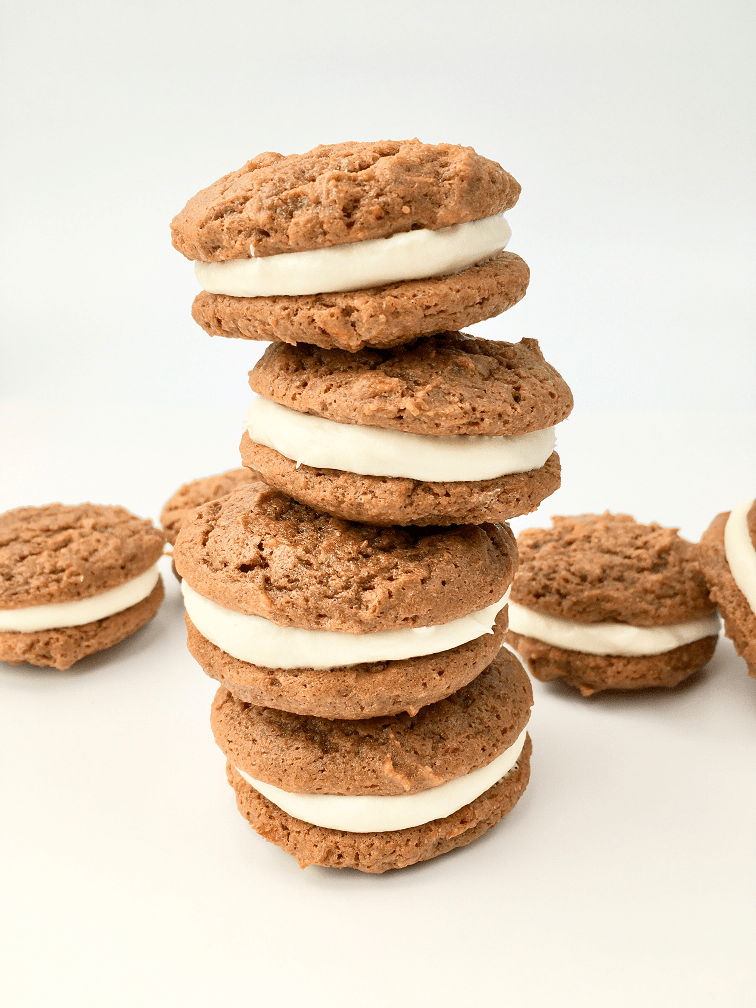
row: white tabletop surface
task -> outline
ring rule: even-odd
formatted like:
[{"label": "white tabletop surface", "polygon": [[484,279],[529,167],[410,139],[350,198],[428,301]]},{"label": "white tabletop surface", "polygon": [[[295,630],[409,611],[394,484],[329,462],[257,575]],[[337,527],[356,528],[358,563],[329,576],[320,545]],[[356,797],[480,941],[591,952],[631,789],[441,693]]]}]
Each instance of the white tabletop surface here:
[{"label": "white tabletop surface", "polygon": [[[430,862],[380,876],[310,867],[302,872],[288,855],[257,837],[238,813],[207,721],[214,686],[186,652],[180,592],[164,560],[167,600],[154,620],[128,640],[63,672],[0,665],[3,785],[0,853],[9,930],[2,943],[4,993],[15,1006],[210,1006],[218,1004],[400,1005],[635,1006],[751,1006],[754,987],[754,838],[756,834],[756,685],[725,639],[708,667],[676,690],[582,698],[562,684],[534,685],[532,783],[507,820],[474,844]],[[10,402],[4,418],[2,508],[57,499],[117,502],[153,517],[180,482],[234,465],[239,413],[102,403],[98,408]],[[536,515],[513,524],[545,523],[550,513],[613,509],[680,526],[696,539],[713,514],[752,493],[754,417],[576,413],[560,431],[565,486]]]}]

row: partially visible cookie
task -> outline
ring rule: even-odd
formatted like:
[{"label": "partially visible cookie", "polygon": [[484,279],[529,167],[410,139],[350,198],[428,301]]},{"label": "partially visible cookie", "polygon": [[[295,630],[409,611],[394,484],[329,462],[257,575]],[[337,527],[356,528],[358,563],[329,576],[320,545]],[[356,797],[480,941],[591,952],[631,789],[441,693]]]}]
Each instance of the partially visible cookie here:
[{"label": "partially visible cookie", "polygon": [[259,481],[260,475],[253,470],[242,467],[219,474],[195,480],[182,485],[165,504],[161,514],[160,520],[165,536],[169,543],[174,544],[184,519],[190,512],[201,505],[224,496],[240,486]]},{"label": "partially visible cookie", "polygon": [[136,517],[122,507],[85,504],[71,506],[60,504],[19,508],[0,515],[0,660],[66,669],[86,655],[104,649],[128,636],[154,616],[163,598],[163,588],[156,565],[164,547],[164,536],[147,520]]},{"label": "partially visible cookie", "polygon": [[[712,599],[717,605],[723,617],[726,635],[733,640],[737,651],[747,662],[750,676],[756,678],[756,613],[753,608],[754,584],[747,579],[748,568],[756,569],[756,501],[716,516],[702,537],[700,545],[700,562]],[[730,549],[735,551],[735,555],[728,558],[728,549],[725,542],[725,531],[730,521],[740,524],[741,536],[731,539]],[[730,559],[736,564],[740,560],[739,576],[742,586],[738,584],[731,568]],[[744,594],[744,590],[750,593],[752,601]]]},{"label": "partially visible cookie", "polygon": [[304,295],[274,295],[255,297],[239,297],[202,291],[194,298],[192,317],[209,335],[293,344],[304,342],[323,348],[339,348],[352,353],[366,347],[395,347],[413,340],[415,336],[447,330],[455,331],[496,316],[517,304],[526,295],[530,274],[527,264],[515,253],[504,251],[492,258],[448,275],[399,281],[362,290]]},{"label": "partially visible cookie", "polygon": [[506,525],[458,526],[447,529],[391,528],[347,522],[316,511],[271,488],[252,483],[195,510],[185,520],[173,551],[177,571],[194,591],[226,609],[262,617],[278,625],[359,634],[444,624],[500,601],[510,583],[516,561],[515,539]]},{"label": "partially visible cookie", "polygon": [[560,677],[587,696],[601,689],[636,689],[654,686],[673,686],[706,663],[714,652],[719,624],[700,569],[697,547],[678,536],[677,530],[639,524],[630,515],[554,516],[551,529],[527,529],[518,538],[521,563],[513,584],[510,601],[508,642],[524,657],[535,677],[545,682]]}]

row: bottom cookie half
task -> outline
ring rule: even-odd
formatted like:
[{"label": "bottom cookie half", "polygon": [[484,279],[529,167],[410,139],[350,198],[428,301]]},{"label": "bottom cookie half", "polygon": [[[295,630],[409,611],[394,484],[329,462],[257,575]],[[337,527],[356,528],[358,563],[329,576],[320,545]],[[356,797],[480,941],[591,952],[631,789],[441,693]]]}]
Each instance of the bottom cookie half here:
[{"label": "bottom cookie half", "polygon": [[596,655],[565,649],[510,631],[506,635],[506,642],[526,661],[535,679],[546,682],[559,678],[578,689],[584,697],[605,689],[632,690],[654,687],[673,687],[708,662],[713,655],[718,638],[710,636],[657,655],[629,657],[609,655]]},{"label": "bottom cookie half", "polygon": [[527,786],[530,770],[531,741],[528,736],[518,761],[508,774],[472,802],[447,817],[406,829],[382,832],[354,833],[312,825],[292,817],[263,796],[244,780],[229,761],[227,765],[228,780],[235,791],[239,811],[262,837],[294,856],[303,868],[313,864],[338,868],[354,868],[364,872],[378,874],[433,858],[455,848],[465,846],[487,831],[512,810]]},{"label": "bottom cookie half", "polygon": [[0,660],[13,665],[28,664],[65,670],[84,657],[114,645],[127,637],[149,621],[156,613],[164,598],[163,578],[159,578],[150,595],[126,610],[83,625],[30,632],[0,632]]}]

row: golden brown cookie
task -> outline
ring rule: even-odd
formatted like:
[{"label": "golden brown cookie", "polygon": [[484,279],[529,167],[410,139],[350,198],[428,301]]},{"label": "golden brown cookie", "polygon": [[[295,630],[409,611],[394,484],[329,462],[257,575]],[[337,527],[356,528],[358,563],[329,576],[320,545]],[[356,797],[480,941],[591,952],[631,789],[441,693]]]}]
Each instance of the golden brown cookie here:
[{"label": "golden brown cookie", "polygon": [[448,816],[419,826],[386,832],[354,833],[311,825],[289,815],[264,797],[243,779],[230,762],[226,765],[228,779],[235,792],[239,811],[263,838],[277,845],[296,858],[302,868],[313,864],[337,868],[352,868],[369,873],[378,874],[427,860],[470,843],[496,824],[510,812],[526,788],[529,778],[531,743],[528,736],[520,757],[508,774],[472,802]]},{"label": "golden brown cookie", "polygon": [[222,688],[215,695],[210,722],[218,745],[235,766],[255,779],[295,793],[343,795],[390,795],[415,794],[485,766],[514,744],[529,719],[532,696],[530,681],[519,661],[504,648],[492,664],[470,683],[444,699],[422,708],[415,716],[406,713],[360,720],[339,720],[304,716],[244,703]]},{"label": "golden brown cookie", "polygon": [[304,342],[324,348],[340,348],[351,353],[366,347],[393,347],[409,342],[419,335],[447,330],[454,331],[497,316],[519,302],[526,293],[530,275],[527,264],[516,254],[506,251],[488,260],[444,276],[402,281],[356,291],[293,296],[236,297],[203,291],[196,296],[192,308],[193,319],[210,335],[294,344]]},{"label": "golden brown cookie", "polygon": [[320,718],[361,719],[407,712],[414,715],[423,707],[444,698],[470,682],[492,662],[501,647],[507,624],[506,607],[497,615],[493,633],[488,633],[448,651],[401,660],[365,663],[322,670],[269,668],[258,666],[231,656],[209,641],[195,628],[187,614],[188,648],[207,675],[215,679],[236,698],[247,703]]},{"label": "golden brown cookie", "polygon": [[[716,603],[723,618],[726,635],[733,640],[737,653],[747,661],[750,676],[756,678],[756,615],[736,583],[730,570],[725,551],[724,530],[730,511],[716,516],[702,537],[700,545],[700,564],[709,588],[712,600]],[[756,501],[750,508],[747,518],[751,540],[756,549]]]},{"label": "golden brown cookie", "polygon": [[165,535],[170,544],[174,544],[182,523],[187,514],[201,505],[224,496],[240,486],[261,480],[259,474],[249,468],[239,468],[219,474],[203,478],[184,484],[166,503],[161,514],[160,521]]},{"label": "golden brown cookie", "polygon": [[275,450],[252,441],[246,431],[239,445],[243,463],[258,470],[267,484],[310,506],[347,520],[389,526],[443,526],[505,521],[534,511],[543,500],[559,488],[561,472],[558,454],[554,451],[541,468],[479,481],[430,482],[401,477],[361,475],[340,470],[300,465]]},{"label": "golden brown cookie", "polygon": [[228,609],[263,617],[279,625],[357,633],[442,624],[500,601],[512,579],[517,556],[514,537],[506,525],[458,526],[449,529],[389,528],[347,522],[316,511],[275,490],[252,483],[198,509],[185,519],[173,552],[177,571],[196,592]]},{"label": "golden brown cookie", "polygon": [[446,144],[425,144],[415,139],[402,141],[350,142],[319,146],[304,154],[263,153],[193,196],[171,223],[174,246],[189,259],[209,262],[301,251],[389,236],[419,228],[433,230],[494,215],[515,205],[520,192],[519,183],[496,163],[480,156],[472,148]]},{"label": "golden brown cookie", "polygon": [[326,350],[307,344],[269,346],[248,377],[251,390],[290,409],[343,423],[369,426],[428,436],[471,435],[504,436],[522,434],[554,426],[570,415],[573,403],[571,391],[556,370],[543,359],[537,340],[525,339],[516,344],[482,339],[458,332],[438,332],[397,349],[367,349],[354,353],[341,350]]}]

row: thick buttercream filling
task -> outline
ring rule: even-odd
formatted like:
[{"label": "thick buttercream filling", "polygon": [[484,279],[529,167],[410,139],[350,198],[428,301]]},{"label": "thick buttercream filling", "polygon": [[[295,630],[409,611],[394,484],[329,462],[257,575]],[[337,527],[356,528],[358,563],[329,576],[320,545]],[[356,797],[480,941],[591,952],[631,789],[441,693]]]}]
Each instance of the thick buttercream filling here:
[{"label": "thick buttercream filling", "polygon": [[253,787],[281,809],[299,820],[318,826],[350,832],[379,832],[404,829],[447,817],[476,799],[510,772],[522,752],[526,736],[524,729],[514,744],[485,766],[433,788],[411,795],[380,795],[352,796],[292,793],[253,778],[237,767],[238,772]]},{"label": "thick buttercream filling", "polygon": [[393,235],[387,238],[371,239],[313,250],[215,262],[195,261],[195,274],[202,288],[211,293],[242,297],[312,294],[361,290],[399,281],[417,279],[455,273],[497,254],[505,248],[512,233],[502,214],[435,230],[421,229]]},{"label": "thick buttercream filling", "polygon": [[754,502],[748,501],[740,504],[732,509],[725,525],[724,538],[726,559],[735,583],[746,599],[752,611],[756,613],[756,552],[748,529],[747,516]]},{"label": "thick buttercream filling", "polygon": [[0,632],[34,632],[83,625],[121,612],[140,602],[152,592],[159,577],[159,571],[156,564],[139,576],[117,587],[84,599],[32,606],[10,610],[0,610]]},{"label": "thick buttercream filling", "polygon": [[392,660],[401,660],[450,650],[492,631],[497,614],[506,605],[508,593],[500,600],[484,609],[444,624],[410,629],[401,629],[359,634],[281,626],[260,616],[241,613],[226,608],[196,592],[184,579],[181,583],[187,614],[200,633],[223,651],[242,661],[269,668],[294,669],[300,668],[323,669]]},{"label": "thick buttercream filling", "polygon": [[342,423],[297,411],[257,395],[246,412],[246,428],[251,440],[275,450],[290,460],[316,468],[328,468],[364,475],[402,477],[431,482],[479,481],[539,469],[554,451],[556,440],[554,427],[521,434],[502,436],[474,435],[422,435],[370,426]]},{"label": "thick buttercream filling", "polygon": [[720,620],[716,611],[702,619],[652,627],[641,627],[618,623],[603,623],[585,624],[540,613],[510,601],[508,613],[510,630],[553,646],[595,655],[633,657],[657,655],[708,636],[719,634]]}]

